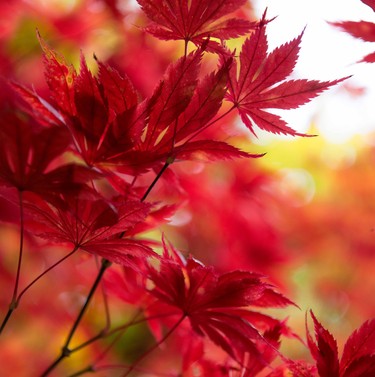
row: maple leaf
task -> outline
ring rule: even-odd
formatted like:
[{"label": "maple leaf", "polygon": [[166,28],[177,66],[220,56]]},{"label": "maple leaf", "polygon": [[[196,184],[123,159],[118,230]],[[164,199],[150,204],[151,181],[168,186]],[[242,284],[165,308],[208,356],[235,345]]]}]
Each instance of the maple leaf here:
[{"label": "maple leaf", "polygon": [[[330,22],[330,24],[336,27],[341,29],[356,38],[358,38],[366,42],[375,42],[375,23],[367,21],[343,21],[341,22]],[[375,52],[374,52],[367,55],[361,59],[361,62],[374,63],[375,61]],[[375,4],[371,4],[374,11],[375,9]]]},{"label": "maple leaf", "polygon": [[336,341],[333,337],[318,321],[314,315],[312,311],[310,313],[314,322],[315,334],[317,338],[317,345],[313,340],[307,329],[307,337],[308,345],[312,355],[316,362],[317,367],[320,377],[339,377],[339,365],[337,345]]},{"label": "maple leaf", "polygon": [[339,27],[356,38],[362,39],[363,41],[370,42],[375,42],[375,24],[371,22],[367,21],[344,21],[342,22],[332,22],[331,24],[335,26]]},{"label": "maple leaf", "polygon": [[227,98],[237,109],[244,124],[255,134],[254,129],[255,125],[264,130],[278,134],[301,135],[287,125],[285,121],[277,115],[270,113],[267,109],[294,109],[307,102],[329,87],[347,78],[324,82],[303,79],[293,80],[286,80],[294,69],[298,56],[303,32],[296,38],[268,53],[268,43],[266,33],[266,21],[264,12],[263,17],[255,31],[244,43],[239,58],[240,68],[237,76],[237,64],[235,60],[231,68],[229,82],[229,90]]},{"label": "maple leaf", "polygon": [[56,207],[37,198],[37,197],[25,204],[34,219],[31,224],[35,229],[35,235],[60,243],[72,243],[75,249],[81,249],[93,254],[98,255],[113,262],[132,266],[134,258],[144,258],[155,254],[151,248],[143,242],[130,238],[118,236],[131,230],[137,224],[145,220],[150,208],[149,204],[133,200],[117,202],[113,200],[109,202],[92,190],[82,188],[78,191],[64,196],[64,206]]},{"label": "maple leaf", "polygon": [[[24,90],[20,87],[9,84],[1,80],[1,91],[5,98],[1,101],[0,116],[0,186],[13,187],[22,192],[27,191],[37,193],[47,200],[54,202],[59,201],[59,195],[61,191],[65,192],[73,189],[91,179],[97,178],[100,173],[89,170],[85,167],[71,163],[67,164],[58,164],[60,158],[70,146],[71,138],[66,128],[56,125],[53,118],[46,117],[39,122],[41,118],[33,116],[34,109],[29,109],[16,94],[14,87],[17,92]],[[30,94],[27,90],[25,93]]]},{"label": "maple leaf", "polygon": [[232,357],[238,361],[243,359],[243,354],[247,352],[257,357],[262,358],[256,346],[257,342],[266,342],[259,332],[248,319],[252,317],[253,310],[249,310],[249,306],[279,307],[288,305],[292,302],[275,291],[273,287],[263,281],[260,275],[245,271],[235,271],[222,274],[218,274],[213,267],[208,267],[191,258],[185,260],[171,245],[167,246],[164,241],[164,252],[159,269],[150,268],[149,276],[154,285],[150,292],[154,296],[161,302],[181,313],[182,317],[188,318],[194,332],[201,336],[206,336],[223,349]]},{"label": "maple leaf", "polygon": [[70,114],[74,113],[74,91],[73,84],[77,74],[72,64],[67,64],[63,56],[59,54],[48,46],[46,42],[43,40],[38,32],[37,34],[39,41],[44,53],[43,60],[45,66],[45,70],[44,72],[47,83],[53,97],[59,108]]},{"label": "maple leaf", "polygon": [[373,0],[361,0],[362,2],[370,7],[375,13],[375,1]]},{"label": "maple leaf", "polygon": [[17,90],[32,107],[35,116],[46,122],[54,123],[68,128],[73,138],[75,149],[82,157],[88,166],[95,166],[107,172],[109,166],[115,167],[124,173],[137,174],[156,167],[160,162],[178,159],[194,159],[203,157],[213,160],[240,157],[257,157],[261,156],[246,153],[223,142],[215,142],[211,140],[202,140],[190,141],[212,123],[221,106],[227,88],[228,72],[232,59],[223,60],[216,72],[212,72],[201,79],[199,75],[203,51],[207,46],[207,41],[197,50],[169,65],[163,78],[154,90],[152,96],[140,102],[136,91],[128,78],[119,74],[116,70],[96,59],[99,69],[98,77],[94,77],[88,69],[84,56],[81,54],[80,69],[79,73],[38,36],[44,53],[45,75],[57,109],[36,94],[20,85],[14,84]]},{"label": "maple leaf", "polygon": [[[222,40],[234,38],[245,34],[257,24],[243,19],[231,18],[224,18],[245,4],[247,0],[193,0],[189,1],[185,0],[137,0],[143,10],[147,16],[153,23],[144,29],[159,39],[170,40],[185,40],[185,47],[189,41],[201,46],[205,38],[216,38]],[[209,41],[209,45],[214,45],[213,41]]]},{"label": "maple leaf", "polygon": [[[341,22],[330,22],[330,24],[341,29],[346,32],[352,35],[353,37],[361,39],[367,42],[375,42],[375,23],[367,21],[345,21]],[[374,52],[367,55],[359,61],[359,62],[375,63],[375,52]],[[375,0],[360,0],[367,5],[375,12]]]},{"label": "maple leaf", "polygon": [[155,90],[144,136],[138,143],[135,149],[139,153],[139,158],[133,157],[138,161],[143,159],[147,161],[147,158],[162,160],[173,159],[197,159],[202,158],[214,160],[219,159],[228,159],[242,157],[260,157],[261,155],[249,154],[223,142],[211,140],[193,140],[206,128],[211,125],[222,104],[227,88],[228,71],[232,61],[231,59],[223,61],[217,72],[211,72],[200,80],[198,80],[199,67],[203,49],[199,49],[169,66],[163,80]]},{"label": "maple leaf", "polygon": [[138,95],[127,75],[121,75],[113,68],[101,62],[95,56],[99,69],[98,77],[94,77],[88,68],[83,54],[81,54],[79,74],[71,64],[66,63],[64,58],[48,46],[46,42],[38,35],[43,52],[46,80],[54,101],[54,106],[42,99],[37,95],[19,86],[18,90],[26,101],[35,108],[37,115],[54,120],[68,128],[73,138],[75,147],[78,152],[89,166],[94,166],[115,158],[132,148],[134,144],[134,140],[140,138],[144,125],[142,121],[142,115],[137,110],[144,111],[143,107],[138,107],[139,101]]},{"label": "maple leaf", "polygon": [[175,132],[171,126],[178,118],[180,114],[184,111],[192,99],[195,90],[198,82],[198,77],[202,56],[202,49],[196,51],[191,53],[186,57],[182,57],[176,62],[169,65],[163,79],[154,91],[152,105],[149,117],[145,131],[145,139],[142,144],[148,149],[155,146],[168,137],[164,134],[168,132],[169,139]]},{"label": "maple leaf", "polygon": [[[340,374],[345,377],[366,376],[374,375],[375,371],[375,319],[367,321],[358,329],[352,333],[345,344],[340,364]],[[363,374],[358,373],[360,369]]]},{"label": "maple leaf", "polygon": [[320,377],[370,377],[374,375],[375,369],[375,320],[369,320],[362,324],[359,329],[355,330],[350,336],[345,344],[342,356],[340,362],[339,360],[336,340],[321,324],[316,318],[312,311],[309,311],[314,322],[315,334],[317,342],[315,343],[306,327],[308,345],[311,353],[316,362],[317,369]]}]

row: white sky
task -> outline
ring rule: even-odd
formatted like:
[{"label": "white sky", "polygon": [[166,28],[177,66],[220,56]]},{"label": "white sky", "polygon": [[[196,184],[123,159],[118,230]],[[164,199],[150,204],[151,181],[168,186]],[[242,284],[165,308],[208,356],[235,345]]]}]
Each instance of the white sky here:
[{"label": "white sky", "polygon": [[367,132],[375,129],[375,64],[355,63],[365,55],[375,50],[375,43],[366,43],[332,27],[326,21],[363,20],[375,22],[375,13],[359,0],[255,0],[257,14],[259,18],[267,6],[267,17],[278,16],[268,27],[268,34],[272,48],[284,43],[296,37],[307,26],[303,39],[303,43],[299,61],[296,67],[296,76],[303,78],[325,80],[330,80],[350,75],[354,76],[348,81],[351,85],[366,87],[366,96],[355,98],[347,92],[336,87],[299,109],[282,112],[282,116],[291,126],[299,131],[306,131],[313,115],[318,114],[315,118],[319,128],[319,133],[326,136],[330,141],[337,142],[344,141],[354,134]]}]

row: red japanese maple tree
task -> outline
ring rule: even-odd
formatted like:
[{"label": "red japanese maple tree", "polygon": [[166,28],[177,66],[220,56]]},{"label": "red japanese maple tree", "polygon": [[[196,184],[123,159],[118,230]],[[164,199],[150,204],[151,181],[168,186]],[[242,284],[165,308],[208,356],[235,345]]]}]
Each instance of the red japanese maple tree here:
[{"label": "red japanese maple tree", "polygon": [[[80,284],[75,265],[95,260],[87,277],[94,281],[74,314],[63,318],[61,327],[67,332],[57,357],[44,359],[27,369],[37,376],[62,375],[78,376],[87,373],[114,370],[122,375],[245,376],[267,375],[275,377],[290,373],[295,376],[370,376],[374,371],[375,344],[373,340],[373,321],[368,321],[348,339],[340,363],[335,340],[313,315],[317,345],[307,331],[307,345],[317,365],[291,360],[282,354],[280,346],[283,337],[301,338],[287,325],[287,320],[274,318],[267,310],[296,304],[277,289],[268,278],[257,272],[205,265],[192,255],[185,256],[163,237],[149,236],[170,219],[188,191],[182,188],[187,179],[168,167],[188,161],[245,159],[248,164],[264,155],[243,150],[223,137],[222,126],[234,127],[237,115],[250,132],[256,134],[256,127],[275,134],[308,136],[297,132],[270,109],[295,109],[347,78],[325,81],[290,78],[297,60],[303,33],[270,52],[266,31],[270,21],[265,11],[260,20],[251,19],[242,9],[246,0],[138,0],[146,25],[138,30],[142,38],[157,38],[163,41],[182,41],[182,55],[170,60],[149,96],[134,84],[130,74],[95,55],[92,68],[81,51],[78,69],[53,47],[46,32],[37,33],[43,57],[45,82],[44,93],[15,80],[1,78],[0,105],[0,197],[4,209],[0,219],[19,230],[19,250],[14,262],[15,278],[7,278],[7,290],[14,291],[11,297],[1,297],[5,312],[0,328],[1,337],[8,337],[27,298],[38,285],[47,280],[49,288],[58,284],[61,269]],[[150,339],[138,355],[120,358],[109,355],[119,341],[138,325],[143,325]],[[85,316],[100,285],[103,291],[105,328],[94,326],[87,330]],[[65,359],[83,349],[94,349],[86,366],[81,364],[65,367]],[[102,4],[120,24],[122,11],[112,0]],[[28,274],[28,261],[40,258],[41,253],[47,261]],[[227,40],[242,37],[240,52],[227,46]],[[156,353],[171,360],[160,368],[153,357]],[[166,197],[153,190],[156,184],[173,195]],[[118,297],[121,301],[114,310],[111,305]],[[16,208],[20,216],[11,216]],[[173,203],[174,194],[180,199]]]}]

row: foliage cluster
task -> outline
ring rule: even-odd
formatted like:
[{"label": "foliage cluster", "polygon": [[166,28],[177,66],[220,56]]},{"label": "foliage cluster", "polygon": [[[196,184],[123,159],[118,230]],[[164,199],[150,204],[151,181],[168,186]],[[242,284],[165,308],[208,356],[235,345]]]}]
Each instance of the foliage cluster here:
[{"label": "foliage cluster", "polygon": [[[267,39],[267,10],[259,20],[253,18],[249,2],[242,0],[138,0],[139,7],[136,11],[111,1],[83,1],[65,15],[18,0],[0,6],[3,15],[10,16],[2,35],[0,109],[0,200],[1,212],[0,281],[1,287],[0,376],[78,376],[94,372],[97,376],[221,376],[372,377],[375,373],[375,320],[369,319],[350,335],[339,358],[337,342],[312,311],[307,314],[305,335],[299,334],[282,315],[282,309],[299,305],[283,291],[284,279],[277,266],[294,264],[287,245],[287,230],[277,228],[286,223],[284,206],[291,208],[290,197],[274,194],[279,180],[269,172],[258,170],[256,163],[265,153],[253,153],[247,135],[256,135],[257,129],[276,134],[304,137],[312,135],[298,133],[272,110],[293,110],[348,78],[327,81],[292,78],[304,33],[270,51]],[[42,51],[44,81],[39,79],[39,64],[31,88],[25,69],[30,62],[13,60],[17,49],[25,48],[12,39],[18,17],[42,12],[50,22],[39,27],[36,38]],[[50,33],[69,43],[87,48],[92,20],[103,26],[110,24],[119,40],[117,50],[97,52],[90,63],[83,52],[75,66],[48,41]],[[358,30],[350,21],[334,24],[365,40],[374,41],[374,24],[361,22]],[[285,339],[292,339],[311,354],[302,360],[289,356],[281,348]],[[226,161],[220,177],[206,167],[208,161]],[[180,239],[186,239],[187,252],[172,241],[177,232],[173,224],[179,224]],[[362,1],[375,10],[374,1]],[[308,322],[313,323],[314,335],[310,333]],[[129,28],[130,20],[141,27]],[[372,54],[363,60],[373,62]]]}]

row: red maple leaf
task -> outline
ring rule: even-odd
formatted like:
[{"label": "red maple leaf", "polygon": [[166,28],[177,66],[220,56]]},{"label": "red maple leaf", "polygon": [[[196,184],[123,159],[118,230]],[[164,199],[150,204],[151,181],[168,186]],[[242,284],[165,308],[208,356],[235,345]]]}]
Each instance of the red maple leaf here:
[{"label": "red maple leaf", "polygon": [[202,79],[199,78],[202,55],[206,45],[170,64],[163,78],[155,89],[151,97],[140,102],[137,94],[130,80],[109,66],[97,60],[99,68],[98,77],[94,77],[88,69],[84,58],[82,55],[79,74],[39,37],[44,53],[45,75],[55,103],[56,109],[36,94],[18,85],[14,85],[25,100],[33,107],[34,115],[42,120],[65,126],[70,130],[76,150],[89,166],[96,166],[106,169],[107,165],[115,166],[124,172],[137,173],[156,167],[168,160],[181,159],[195,159],[203,156],[212,159],[228,159],[236,157],[256,157],[260,155],[251,155],[225,143],[211,140],[191,140],[212,123],[221,106],[227,87],[228,70],[232,59],[223,62],[216,72],[212,72]]},{"label": "red maple leaf", "polygon": [[144,258],[155,254],[148,245],[141,241],[126,237],[118,237],[121,233],[131,232],[135,225],[145,220],[150,208],[149,204],[134,200],[120,201],[113,200],[109,202],[94,191],[87,188],[64,196],[63,206],[54,206],[41,200],[37,197],[28,200],[26,206],[33,219],[30,224],[35,229],[34,233],[39,236],[60,243],[71,243],[75,249],[81,249],[93,254],[98,255],[113,262],[132,266],[134,258]]},{"label": "red maple leaf", "polygon": [[365,322],[356,330],[352,333],[345,344],[340,362],[340,376],[347,377],[369,377],[375,375],[375,319],[373,319]]},{"label": "red maple leaf", "polygon": [[199,81],[198,76],[203,49],[199,49],[187,56],[180,58],[177,62],[170,65],[163,79],[154,92],[149,111],[150,115],[147,119],[143,138],[139,139],[134,149],[134,160],[140,161],[149,159],[159,161],[164,161],[168,159],[195,159],[203,156],[212,159],[230,159],[236,157],[259,157],[259,155],[251,155],[223,142],[211,140],[191,140],[200,134],[213,120],[220,108],[226,91],[227,78],[231,60],[224,62],[219,68],[217,72],[212,72]]},{"label": "red maple leaf", "polygon": [[320,377],[370,377],[375,375],[375,320],[369,320],[362,324],[359,329],[355,330],[348,339],[344,347],[343,353],[340,362],[339,360],[336,340],[319,322],[311,311],[310,313],[314,323],[316,341],[315,343],[307,328],[307,340],[310,351],[316,363],[318,373]]},{"label": "red maple leaf", "polygon": [[[64,58],[48,46],[46,42],[39,35],[39,40],[44,53],[45,77],[54,101],[53,106],[35,94],[19,86],[19,90],[25,100],[33,106],[38,116],[53,118],[68,128],[72,136],[76,150],[90,167],[110,161],[132,148],[134,139],[140,138],[143,127],[142,115],[137,113],[139,98],[130,80],[125,76],[120,74],[113,68],[97,60],[99,68],[98,77],[94,77],[88,68],[84,57],[81,54],[80,69],[78,74],[72,65],[66,63]],[[143,109],[140,105],[139,109]]]},{"label": "red maple leaf", "polygon": [[361,0],[362,2],[372,8],[372,9],[375,13],[375,1],[373,0]]},{"label": "red maple leaf", "polygon": [[[149,276],[154,285],[150,292],[158,301],[179,313],[182,318],[188,318],[194,332],[201,336],[206,336],[223,349],[237,361],[243,360],[245,351],[256,357],[262,358],[257,347],[258,342],[267,343],[253,324],[260,320],[256,312],[248,307],[281,307],[291,304],[291,301],[275,291],[272,286],[262,280],[262,276],[246,271],[237,271],[221,274],[217,273],[213,267],[208,267],[191,258],[186,261],[170,244],[169,248],[164,242],[164,253],[159,269],[150,268]],[[263,314],[263,324],[266,328],[271,318]]]},{"label": "red maple leaf", "polygon": [[296,38],[268,53],[268,43],[266,33],[266,20],[264,15],[255,31],[244,43],[239,58],[240,65],[238,75],[236,60],[231,68],[229,84],[229,92],[226,98],[237,108],[242,120],[255,135],[254,128],[255,124],[260,128],[269,132],[280,134],[301,135],[288,126],[278,115],[270,113],[267,109],[294,109],[307,102],[329,87],[336,84],[344,79],[327,82],[301,79],[295,80],[286,80],[294,69],[298,56],[303,32]]},{"label": "red maple leaf", "polygon": [[[169,1],[165,0],[137,0],[140,5],[147,16],[152,22],[145,30],[158,38],[166,40],[184,40],[186,45],[190,41],[200,46],[206,38],[216,38],[222,40],[234,38],[245,34],[254,27],[256,23],[241,19],[226,17],[231,13],[235,11],[247,2],[244,0],[194,0],[190,1],[176,0]],[[213,46],[218,47],[213,41],[209,41],[209,47]]]},{"label": "red maple leaf", "polygon": [[[53,202],[59,200],[59,192],[71,190],[84,183],[99,176],[98,172],[91,171],[85,167],[71,163],[67,164],[60,164],[59,159],[67,150],[71,142],[71,138],[68,131],[63,127],[56,125],[56,118],[48,117],[37,117],[33,116],[34,109],[30,109],[17,95],[10,86],[1,79],[0,86],[2,95],[0,109],[0,186],[14,187],[21,192],[26,191],[37,193],[45,199]],[[17,87],[17,91],[21,91],[21,87]]]},{"label": "red maple leaf", "polygon": [[[330,22],[330,24],[341,29],[346,32],[353,36],[353,37],[361,39],[366,42],[375,42],[375,23],[367,21],[344,21],[340,22]],[[367,55],[361,59],[361,62],[374,63],[375,61],[375,52],[374,52]],[[375,12],[375,0],[360,0],[367,5]]]},{"label": "red maple leaf", "polygon": [[307,329],[307,337],[308,345],[312,355],[316,362],[317,367],[320,377],[339,377],[339,364],[337,344],[332,334],[327,331],[317,320],[313,313],[311,312],[312,317],[314,322],[315,334],[317,338],[317,345],[312,339]]}]

